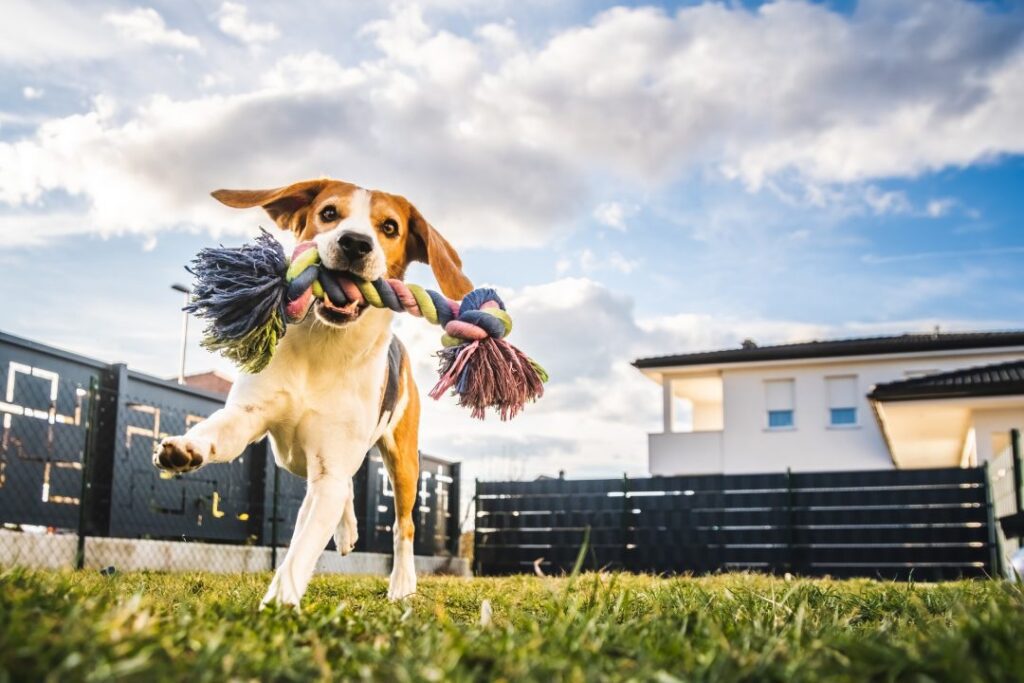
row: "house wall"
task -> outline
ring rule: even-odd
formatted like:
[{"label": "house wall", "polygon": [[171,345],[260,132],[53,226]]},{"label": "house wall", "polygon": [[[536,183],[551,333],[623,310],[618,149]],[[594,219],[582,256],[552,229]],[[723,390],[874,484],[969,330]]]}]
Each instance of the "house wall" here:
[{"label": "house wall", "polygon": [[693,431],[718,431],[723,429],[723,418],[722,403],[706,402],[693,402],[692,407],[692,427]]},{"label": "house wall", "polygon": [[985,409],[975,408],[972,413],[972,425],[975,431],[977,460],[979,464],[992,460],[1001,450],[1009,445],[1009,433],[1011,429],[1017,429],[1024,432],[1024,409],[1018,408]]},{"label": "house wall", "polygon": [[673,432],[648,434],[649,469],[652,475],[695,474],[716,474],[725,472],[723,443],[724,433],[720,431]]},{"label": "house wall", "polygon": [[[652,434],[649,443],[649,466],[652,475],[722,472],[726,474],[782,471],[788,468],[798,471],[884,469],[894,467],[885,441],[866,396],[875,384],[907,378],[910,373],[938,372],[1020,359],[1020,352],[985,353],[901,356],[752,365],[744,367],[720,366],[723,388],[723,426],[717,438],[686,434]],[[858,386],[857,424],[849,427],[830,427],[826,377],[856,374]],[[795,426],[791,429],[767,429],[764,381],[773,379],[793,379],[795,389]],[[981,448],[991,448],[981,436],[984,429],[1000,429],[1007,416],[994,414],[978,428],[979,462],[983,460]],[[685,373],[679,373],[670,377],[685,377]]]}]

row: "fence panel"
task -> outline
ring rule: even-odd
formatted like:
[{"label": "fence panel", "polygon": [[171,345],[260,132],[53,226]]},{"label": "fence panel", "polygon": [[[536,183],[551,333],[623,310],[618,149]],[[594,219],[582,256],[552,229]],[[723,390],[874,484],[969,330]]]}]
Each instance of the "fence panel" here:
[{"label": "fence panel", "polygon": [[249,446],[238,458],[228,464],[217,464],[186,475],[169,475],[152,466],[152,453],[157,444],[167,436],[183,434],[222,406],[223,398],[130,373],[122,395],[123,407],[114,454],[109,536],[130,538],[177,539],[255,545],[261,542],[264,508],[264,447],[262,443]]},{"label": "fence panel", "polygon": [[[223,396],[191,388],[0,333],[0,540],[0,565],[115,567],[119,569],[201,569],[219,571],[266,570],[274,566],[277,547],[287,546],[305,490],[305,481],[275,466],[266,440],[250,446],[231,464],[217,464],[186,475],[163,474],[151,465],[154,447],[166,436],[180,434],[205,419],[223,404]],[[422,455],[415,550],[419,554],[451,556],[458,550],[458,464]],[[361,539],[355,550],[390,553],[393,507],[390,486],[378,453],[374,450],[354,479]]]},{"label": "fence panel", "polygon": [[585,567],[622,567],[634,571],[665,573],[701,573],[734,569],[800,573],[804,575],[871,576],[898,579],[936,580],[993,573],[992,518],[984,469],[955,469],[691,476],[617,480],[514,482],[480,482],[477,491],[476,570],[483,575],[532,571],[535,560],[551,571],[568,571],[583,545],[586,528],[591,531]]},{"label": "fence panel", "polygon": [[[416,554],[450,556],[458,553],[458,465],[437,457],[420,454],[420,486],[418,491],[416,508],[413,517],[416,528],[414,550]],[[365,547],[367,551],[389,553],[393,551],[394,493],[378,448],[373,448],[360,472],[365,483],[365,512],[361,513],[360,544],[356,549]]]},{"label": "fence panel", "polygon": [[25,564],[49,567],[74,566],[79,548],[76,534],[80,520],[80,501],[83,491],[83,467],[88,438],[88,420],[92,405],[90,387],[97,382],[97,368],[79,365],[71,359],[52,358],[42,354],[16,353],[21,350],[0,344],[0,388],[3,392],[0,413],[0,564]]},{"label": "fence panel", "polygon": [[539,570],[545,573],[560,573],[572,570],[589,527],[589,541],[583,563],[584,568],[624,568],[627,542],[625,518],[628,511],[624,480],[568,480],[559,479],[528,482],[508,482],[508,488],[501,487],[506,483],[480,482],[477,491],[477,516],[474,553],[478,567],[488,574],[507,574]]}]

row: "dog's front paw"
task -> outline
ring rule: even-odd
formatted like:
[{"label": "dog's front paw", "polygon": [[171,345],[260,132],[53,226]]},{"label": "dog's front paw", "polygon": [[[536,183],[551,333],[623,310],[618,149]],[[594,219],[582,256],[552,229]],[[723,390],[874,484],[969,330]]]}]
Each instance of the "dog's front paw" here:
[{"label": "dog's front paw", "polygon": [[180,436],[166,438],[158,445],[153,457],[153,463],[157,468],[174,473],[184,473],[194,471],[209,462],[215,451],[213,444],[205,440]]},{"label": "dog's front paw", "polygon": [[302,595],[297,586],[295,579],[287,565],[282,565],[277,570],[259,607],[261,611],[268,607],[273,606],[298,610]]}]

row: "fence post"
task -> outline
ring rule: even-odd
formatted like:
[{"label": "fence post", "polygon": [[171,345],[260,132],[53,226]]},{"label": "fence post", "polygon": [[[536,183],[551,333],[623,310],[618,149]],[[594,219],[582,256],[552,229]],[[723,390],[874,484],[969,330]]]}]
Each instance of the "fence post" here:
[{"label": "fence post", "polygon": [[621,554],[620,561],[623,570],[627,568],[629,538],[629,519],[631,512],[631,507],[629,499],[629,482],[628,473],[623,472],[623,498],[622,496],[623,505],[621,523],[621,531],[622,535],[621,544]]},{"label": "fence post", "polygon": [[[1024,508],[1024,503],[1022,503],[1022,497],[1024,497],[1024,469],[1022,469],[1022,461],[1020,441],[1020,431],[1015,428],[1010,430],[1010,442],[1013,466],[1014,488],[1015,512],[1020,513]],[[1018,542],[1024,541],[1024,537],[1018,537]]]},{"label": "fence post", "polygon": [[[473,538],[472,561],[472,568],[474,576],[479,576],[483,575],[483,567],[479,557],[478,549],[480,548],[480,534],[478,528],[478,517],[474,512],[474,527]],[[480,500],[480,482],[478,478],[474,478],[474,489],[473,506],[478,505]]]},{"label": "fence post", "polygon": [[89,393],[89,408],[86,420],[86,436],[82,454],[81,483],[79,497],[79,510],[77,530],[77,544],[75,565],[76,569],[84,568],[85,552],[85,541],[87,529],[88,510],[91,504],[90,496],[91,488],[92,467],[96,445],[100,396],[99,381],[93,376],[90,380]]},{"label": "fence post", "polygon": [[446,528],[448,536],[448,550],[452,557],[458,557],[461,538],[461,463],[452,463],[449,468],[449,475],[452,480],[449,486],[449,493],[448,508],[449,516]]},{"label": "fence post", "polygon": [[999,539],[996,525],[999,523],[995,516],[995,508],[991,483],[989,461],[985,461],[983,465],[983,479],[985,491],[987,514],[989,561],[989,570],[992,576],[1003,576],[1004,571]]},{"label": "fence post", "polygon": [[273,468],[273,486],[272,501],[270,545],[271,549],[271,571],[276,571],[277,565],[278,529],[278,502],[280,485],[280,469],[275,461]]},{"label": "fence post", "polygon": [[267,438],[249,445],[244,456],[248,465],[248,504],[247,537],[249,542],[262,547],[266,547],[268,539],[267,529],[268,501],[267,479],[269,474],[268,469],[268,443]]},{"label": "fence post", "polygon": [[796,571],[797,564],[794,557],[794,498],[791,467],[787,467],[786,472],[787,500],[786,518],[787,532],[786,536],[787,548],[787,571],[796,575]]},{"label": "fence post", "polygon": [[[383,547],[380,543],[378,529],[381,518],[380,506],[385,505],[385,486],[390,486],[390,476],[386,471],[382,461],[372,458],[375,451],[371,450],[364,463],[364,467],[357,474],[358,481],[362,482],[362,488],[366,491],[362,502],[365,510],[362,516],[365,520],[364,525],[367,540],[364,550],[369,552],[393,554],[393,546],[388,543],[389,539],[385,537]],[[417,478],[417,501],[419,497],[419,482]],[[393,524],[393,520],[386,520],[384,524]],[[394,499],[392,490],[392,509]]]},{"label": "fence post", "polygon": [[[123,364],[114,364],[101,371],[94,394],[95,406],[90,408],[91,413],[87,439],[88,455],[84,457],[83,470],[87,494],[80,502],[80,513],[79,536],[108,536],[110,528],[111,492],[118,441],[125,400],[122,393],[127,385],[127,366]],[[79,540],[83,550],[85,541]]]}]

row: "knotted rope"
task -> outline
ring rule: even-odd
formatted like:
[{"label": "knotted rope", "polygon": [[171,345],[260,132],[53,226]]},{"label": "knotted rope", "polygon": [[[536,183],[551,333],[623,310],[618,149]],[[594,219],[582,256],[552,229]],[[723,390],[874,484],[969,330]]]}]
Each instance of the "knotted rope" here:
[{"label": "knotted rope", "polygon": [[279,242],[264,231],[254,243],[237,248],[210,248],[200,251],[188,270],[196,277],[192,300],[185,309],[208,320],[202,346],[228,356],[248,372],[258,372],[265,368],[289,325],[305,320],[315,299],[323,301],[328,308],[343,308],[354,303],[409,313],[444,328],[438,380],[429,395],[438,400],[449,388],[459,397],[459,404],[472,409],[472,416],[483,419],[486,407],[496,408],[503,420],[514,417],[528,401],[541,397],[548,376],[542,367],[504,339],[512,330],[512,321],[499,295],[492,288],[477,288],[457,302],[438,292],[388,277],[366,282],[348,273],[326,269],[312,241],[298,244],[289,263]]}]

